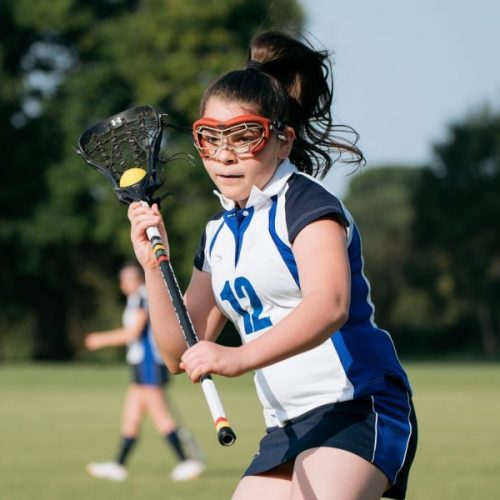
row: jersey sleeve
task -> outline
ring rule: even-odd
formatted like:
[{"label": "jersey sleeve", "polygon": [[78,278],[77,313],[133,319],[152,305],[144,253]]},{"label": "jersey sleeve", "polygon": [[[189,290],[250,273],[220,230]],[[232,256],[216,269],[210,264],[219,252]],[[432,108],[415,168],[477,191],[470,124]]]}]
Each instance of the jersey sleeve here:
[{"label": "jersey sleeve", "polygon": [[146,291],[145,286],[142,286],[138,291],[128,296],[127,301],[127,309],[132,310],[142,309],[146,311],[148,310],[148,305]]},{"label": "jersey sleeve", "polygon": [[144,308],[143,301],[143,299],[139,293],[135,293],[131,295],[130,295],[127,300],[127,307],[130,309],[139,309]]},{"label": "jersey sleeve", "polygon": [[137,307],[140,309],[145,310],[147,314],[148,312],[148,302],[147,293],[145,285],[143,285],[140,290],[139,296],[140,296],[139,302]]},{"label": "jersey sleeve", "polygon": [[337,221],[338,223],[347,228],[349,224],[341,202],[320,183],[310,178],[303,175],[295,175],[291,181],[286,196],[286,218],[289,240],[292,243],[303,228],[309,224],[323,217],[329,217]]},{"label": "jersey sleeve", "polygon": [[194,267],[199,270],[202,271],[210,272],[210,265],[205,253],[207,236],[206,238],[206,228],[199,242],[196,251],[194,259]]}]

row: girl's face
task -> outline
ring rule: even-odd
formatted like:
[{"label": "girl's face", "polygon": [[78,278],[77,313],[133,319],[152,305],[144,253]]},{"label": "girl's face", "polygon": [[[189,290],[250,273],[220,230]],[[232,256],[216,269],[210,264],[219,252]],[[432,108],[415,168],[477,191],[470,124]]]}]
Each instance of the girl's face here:
[{"label": "girl's face", "polygon": [[135,292],[140,288],[143,283],[142,277],[140,275],[138,270],[133,267],[124,267],[120,272],[119,276],[120,288],[123,294],[127,296]]},{"label": "girl's face", "polygon": [[[254,154],[250,153],[238,154],[223,146],[213,157],[203,157],[203,162],[208,174],[219,190],[225,197],[234,201],[241,208],[245,207],[253,186],[262,189],[268,182],[274,174],[279,163],[289,156],[294,137],[293,129],[288,128],[283,132],[286,136],[286,140],[279,139],[275,133],[271,131],[269,141],[261,150]],[[257,114],[254,109],[244,103],[223,101],[218,98],[212,97],[207,101],[203,118],[211,118],[221,122],[227,122],[241,115],[253,115]]]}]

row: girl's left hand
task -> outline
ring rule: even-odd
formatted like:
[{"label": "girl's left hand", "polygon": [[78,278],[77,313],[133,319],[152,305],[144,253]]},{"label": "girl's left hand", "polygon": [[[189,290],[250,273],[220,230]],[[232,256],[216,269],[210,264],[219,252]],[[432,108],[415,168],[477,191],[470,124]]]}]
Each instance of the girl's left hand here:
[{"label": "girl's left hand", "polygon": [[192,382],[199,382],[200,377],[205,374],[216,374],[228,377],[234,377],[239,376],[246,372],[244,357],[240,347],[230,347],[222,346],[213,342],[205,341],[200,341],[184,352],[180,366],[180,368],[186,371]]}]

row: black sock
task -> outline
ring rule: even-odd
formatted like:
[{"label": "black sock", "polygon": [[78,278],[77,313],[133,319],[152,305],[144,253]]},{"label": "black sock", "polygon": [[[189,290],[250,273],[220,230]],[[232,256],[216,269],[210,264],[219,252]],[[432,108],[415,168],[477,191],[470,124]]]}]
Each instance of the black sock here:
[{"label": "black sock", "polygon": [[165,438],[170,445],[173,449],[177,457],[181,461],[186,460],[187,456],[183,448],[178,434],[176,430],[175,430],[165,435]]},{"label": "black sock", "polygon": [[128,437],[122,436],[121,440],[119,452],[117,456],[117,462],[122,465],[125,465],[126,461],[136,442],[137,438],[135,437]]}]

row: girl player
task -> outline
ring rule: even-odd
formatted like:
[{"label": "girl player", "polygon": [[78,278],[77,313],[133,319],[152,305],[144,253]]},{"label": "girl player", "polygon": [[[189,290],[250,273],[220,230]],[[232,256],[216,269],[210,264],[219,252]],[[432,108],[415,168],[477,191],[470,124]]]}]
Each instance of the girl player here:
[{"label": "girl player", "polygon": [[[157,206],[130,205],[131,235],[136,255],[145,270],[153,327],[159,348],[171,372],[185,371],[194,383],[206,372],[233,378],[253,370],[267,428],[258,450],[235,490],[233,499],[353,499],[404,498],[410,468],[416,450],[417,428],[410,386],[389,334],[375,324],[369,284],[363,272],[360,235],[348,210],[315,178],[322,178],[332,166],[331,153],[345,154],[362,163],[363,157],[354,144],[335,139],[331,113],[332,93],[328,55],[280,32],[265,32],[252,40],[247,68],[226,73],[206,89],[201,104],[201,117],[193,125],[194,141],[207,172],[217,188],[222,208],[207,224],[195,257],[193,274],[184,300],[201,342],[186,350],[163,279],[145,234],[148,226],[158,226],[166,242],[166,230]],[[214,343],[227,318],[233,321],[242,339],[241,347],[226,347]]]},{"label": "girl player", "polygon": [[163,391],[164,387],[168,381],[168,371],[156,348],[150,327],[148,311],[146,290],[142,268],[136,262],[124,266],[119,273],[120,289],[127,298],[126,306],[123,315],[123,327],[111,331],[90,333],[85,339],[85,346],[92,351],[110,346],[127,345],[127,361],[131,365],[133,381],[128,389],[123,411],[121,442],[115,461],[87,464],[88,473],[95,477],[118,481],[126,479],[127,475],[126,463],[139,435],[141,423],[145,414],[149,414],[157,430],[171,447],[179,462],[170,474],[174,482],[197,478],[205,468],[201,461],[189,457],[177,431],[175,422],[168,408]]}]

